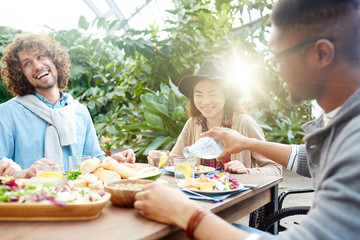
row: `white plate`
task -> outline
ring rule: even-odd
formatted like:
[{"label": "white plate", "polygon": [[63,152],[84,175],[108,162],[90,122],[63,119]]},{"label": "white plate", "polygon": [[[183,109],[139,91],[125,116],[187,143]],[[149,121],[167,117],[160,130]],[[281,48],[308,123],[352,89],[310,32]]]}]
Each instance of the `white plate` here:
[{"label": "white plate", "polygon": [[[243,186],[241,183],[238,188],[229,190],[217,191],[219,190],[209,191],[200,190],[188,189],[191,190],[197,193],[211,195],[217,195],[226,194],[237,191],[243,188]],[[178,187],[183,188],[184,188],[184,180],[182,180],[177,183]],[[185,189],[187,189],[186,187]]]},{"label": "white plate", "polygon": [[[215,171],[215,168],[211,167],[204,166],[202,170],[196,171],[195,172],[196,175],[199,175],[203,173],[204,174],[214,171]],[[167,169],[166,170],[172,173],[174,173],[174,166],[169,166],[165,168]]]}]

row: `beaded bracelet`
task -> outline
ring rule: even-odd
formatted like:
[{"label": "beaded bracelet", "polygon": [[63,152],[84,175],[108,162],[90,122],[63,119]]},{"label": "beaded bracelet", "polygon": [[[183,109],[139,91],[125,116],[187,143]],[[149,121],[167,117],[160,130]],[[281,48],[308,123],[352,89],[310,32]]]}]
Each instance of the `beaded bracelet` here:
[{"label": "beaded bracelet", "polygon": [[193,235],[195,230],[201,221],[209,212],[207,209],[201,208],[199,208],[195,210],[195,211],[192,215],[187,225],[187,227],[186,232],[189,239],[193,239]]}]

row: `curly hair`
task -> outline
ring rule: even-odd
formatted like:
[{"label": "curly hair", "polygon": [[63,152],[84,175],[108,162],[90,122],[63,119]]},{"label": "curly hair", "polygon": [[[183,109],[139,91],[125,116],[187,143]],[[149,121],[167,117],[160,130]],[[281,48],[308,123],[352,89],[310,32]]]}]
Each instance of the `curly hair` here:
[{"label": "curly hair", "polygon": [[10,93],[14,96],[24,96],[30,94],[34,94],[35,90],[33,86],[31,85],[22,72],[21,65],[19,61],[18,54],[20,51],[27,50],[38,50],[50,58],[56,67],[58,74],[57,84],[60,89],[64,89],[67,85],[70,77],[70,72],[71,62],[68,54],[65,50],[61,49],[60,44],[55,40],[43,34],[22,34],[20,35],[16,35],[12,42],[8,44],[4,50],[1,60],[4,66],[1,70],[1,74],[4,83]]}]

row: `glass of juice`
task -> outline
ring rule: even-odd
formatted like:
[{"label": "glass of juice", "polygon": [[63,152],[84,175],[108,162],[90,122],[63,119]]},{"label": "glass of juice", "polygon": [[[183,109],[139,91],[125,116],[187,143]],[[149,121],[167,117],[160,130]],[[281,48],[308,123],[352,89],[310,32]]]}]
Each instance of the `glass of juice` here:
[{"label": "glass of juice", "polygon": [[36,182],[43,184],[45,186],[53,186],[62,187],[63,177],[64,166],[62,165],[51,165],[53,166],[39,164],[35,166],[36,170],[36,174],[37,180]]},{"label": "glass of juice", "polygon": [[186,179],[184,178],[194,178],[195,168],[195,158],[187,158],[181,157],[178,157],[174,158],[174,173],[175,179],[177,183]]},{"label": "glass of juice", "polygon": [[152,150],[149,152],[148,159],[149,166],[152,166],[160,168],[164,167],[169,165],[169,158],[170,152],[167,150]]}]

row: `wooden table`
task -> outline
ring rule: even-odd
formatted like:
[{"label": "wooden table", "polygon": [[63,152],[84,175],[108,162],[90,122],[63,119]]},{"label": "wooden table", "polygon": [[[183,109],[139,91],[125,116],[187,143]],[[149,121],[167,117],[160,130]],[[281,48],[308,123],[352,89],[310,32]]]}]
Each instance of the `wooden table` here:
[{"label": "wooden table", "polygon": [[[108,240],[133,239],[186,239],[185,232],[177,227],[167,225],[148,220],[141,216],[135,209],[129,208],[120,208],[109,203],[103,210],[100,216],[96,219],[83,221],[25,222],[0,222],[0,239],[5,240],[15,239],[18,240],[40,240],[55,239],[68,240],[95,239],[99,240],[104,239]],[[220,202],[214,203],[196,201],[201,205],[209,209],[216,214],[229,222],[233,222],[257,209],[262,206],[266,205],[267,212],[271,212],[277,209],[277,196],[278,184],[282,181],[282,177],[231,174],[235,177],[239,179],[241,183],[256,184],[259,186],[256,190],[249,190],[242,192]],[[161,179],[166,180],[170,187],[176,187],[175,179],[171,176],[162,175]]]}]

